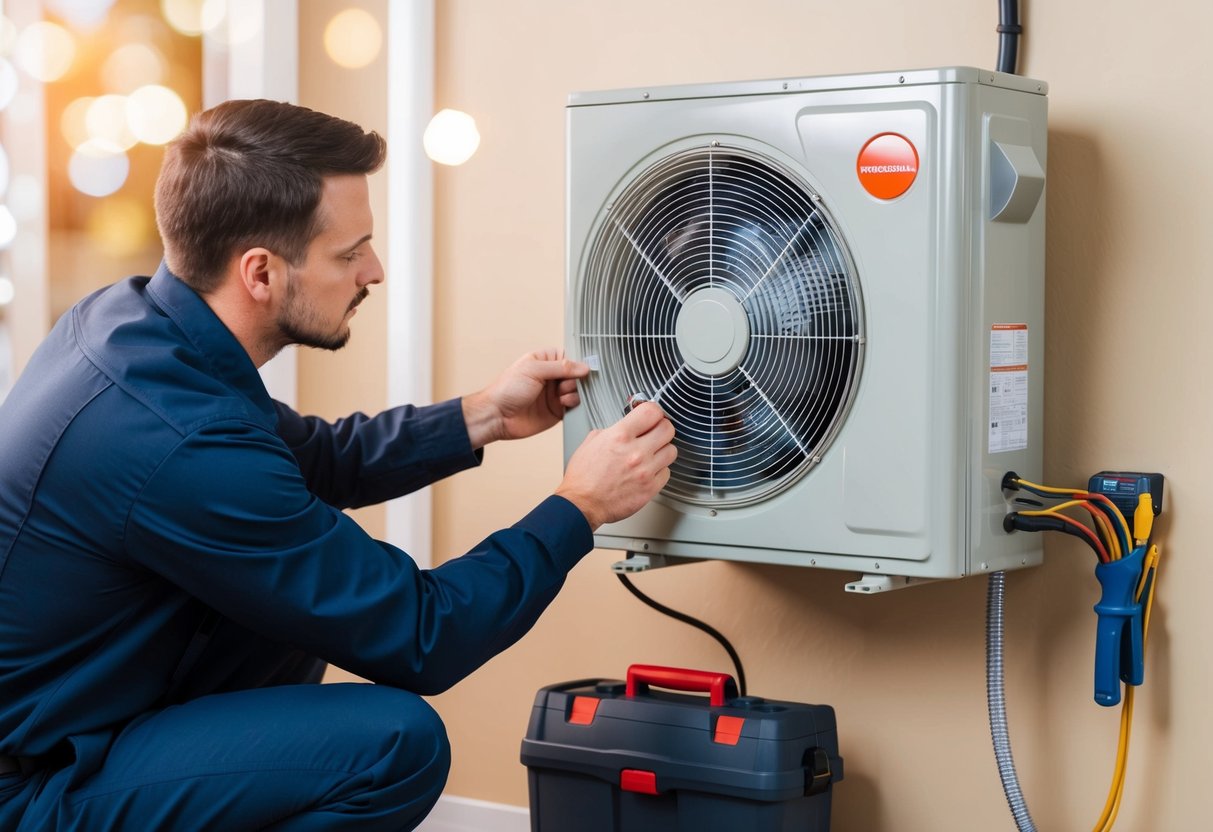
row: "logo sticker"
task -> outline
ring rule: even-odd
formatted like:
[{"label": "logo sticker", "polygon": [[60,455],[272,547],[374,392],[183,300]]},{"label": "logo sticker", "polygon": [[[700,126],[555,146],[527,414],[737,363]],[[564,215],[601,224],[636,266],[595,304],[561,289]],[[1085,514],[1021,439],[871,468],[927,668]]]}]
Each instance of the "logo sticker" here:
[{"label": "logo sticker", "polygon": [[908,139],[898,133],[884,133],[871,138],[860,151],[857,161],[857,174],[861,184],[867,192],[878,199],[887,200],[895,199],[905,193],[915,181],[919,167],[919,158],[915,147]]}]

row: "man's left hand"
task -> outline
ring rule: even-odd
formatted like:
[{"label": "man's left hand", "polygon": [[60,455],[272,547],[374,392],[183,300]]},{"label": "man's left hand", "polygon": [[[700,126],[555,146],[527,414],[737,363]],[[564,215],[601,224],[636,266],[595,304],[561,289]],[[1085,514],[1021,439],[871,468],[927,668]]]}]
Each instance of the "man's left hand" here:
[{"label": "man's left hand", "polygon": [[565,411],[580,404],[575,380],[586,377],[590,370],[586,364],[565,358],[561,350],[549,349],[534,352],[523,356],[506,369],[497,380],[483,390],[463,398],[462,407],[472,445],[476,449],[498,439],[514,439],[532,436],[553,426],[561,420]]}]

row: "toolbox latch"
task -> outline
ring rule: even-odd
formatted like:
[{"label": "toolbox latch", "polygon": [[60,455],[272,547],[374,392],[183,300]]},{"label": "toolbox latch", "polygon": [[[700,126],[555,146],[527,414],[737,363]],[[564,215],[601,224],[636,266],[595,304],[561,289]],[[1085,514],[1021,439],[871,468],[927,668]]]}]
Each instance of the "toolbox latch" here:
[{"label": "toolbox latch", "polygon": [[823,793],[828,789],[832,781],[832,774],[829,757],[826,751],[819,747],[807,749],[804,756],[805,780],[805,795],[810,796]]}]

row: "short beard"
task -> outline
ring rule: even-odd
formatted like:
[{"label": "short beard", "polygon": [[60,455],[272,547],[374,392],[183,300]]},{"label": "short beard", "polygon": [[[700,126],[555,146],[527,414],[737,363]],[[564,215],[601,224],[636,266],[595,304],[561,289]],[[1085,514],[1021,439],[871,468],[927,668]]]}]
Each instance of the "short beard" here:
[{"label": "short beard", "polygon": [[[283,344],[294,344],[332,351],[339,350],[347,344],[351,336],[351,329],[347,324],[343,329],[331,334],[324,334],[320,328],[322,324],[314,309],[303,305],[300,301],[295,282],[291,280],[288,284],[284,306],[277,320],[279,335]],[[347,312],[363,301],[369,294],[369,290],[364,287],[348,308]]]}]

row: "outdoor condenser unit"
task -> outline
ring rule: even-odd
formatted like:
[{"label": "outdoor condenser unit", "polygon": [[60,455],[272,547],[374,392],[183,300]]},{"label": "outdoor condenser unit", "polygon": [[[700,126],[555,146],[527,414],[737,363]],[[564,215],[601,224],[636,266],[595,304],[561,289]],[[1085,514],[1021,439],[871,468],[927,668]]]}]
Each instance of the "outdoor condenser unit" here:
[{"label": "outdoor condenser unit", "polygon": [[572,94],[568,108],[567,353],[595,368],[581,388],[583,404],[565,417],[565,449],[570,455],[590,429],[609,426],[637,399],[655,399],[675,423],[679,456],[663,494],[634,517],[599,529],[596,544],[640,554],[635,568],[667,558],[712,558],[850,570],[864,574],[847,588],[863,592],[1040,563],[1040,536],[1006,534],[1001,523],[1009,505],[999,483],[1009,469],[1031,479],[1042,473],[1043,305],[1047,86],[1021,76],[956,67],[926,70]]}]

